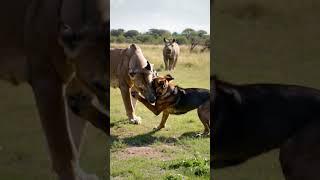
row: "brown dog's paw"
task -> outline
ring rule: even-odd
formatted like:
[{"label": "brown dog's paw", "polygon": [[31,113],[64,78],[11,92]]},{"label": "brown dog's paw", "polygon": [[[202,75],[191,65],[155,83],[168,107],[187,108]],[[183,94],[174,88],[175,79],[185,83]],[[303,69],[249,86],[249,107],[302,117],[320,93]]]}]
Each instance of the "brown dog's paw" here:
[{"label": "brown dog's paw", "polygon": [[154,131],[158,131],[162,129],[163,128],[165,127],[162,126],[158,126],[153,128]]},{"label": "brown dog's paw", "polygon": [[202,132],[204,133],[199,133],[195,136],[198,137],[206,137],[210,136],[210,132]]}]

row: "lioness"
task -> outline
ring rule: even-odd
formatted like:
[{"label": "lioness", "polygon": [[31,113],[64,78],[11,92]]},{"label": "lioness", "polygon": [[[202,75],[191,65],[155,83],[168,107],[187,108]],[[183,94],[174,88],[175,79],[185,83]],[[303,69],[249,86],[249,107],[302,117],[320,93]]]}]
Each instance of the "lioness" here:
[{"label": "lioness", "polygon": [[174,38],[172,41],[171,41],[164,38],[164,45],[165,45],[163,49],[163,58],[165,65],[165,70],[169,70],[170,71],[175,69],[179,54],[180,54],[180,50],[179,46]]},{"label": "lioness", "polygon": [[154,103],[156,99],[154,91],[152,87],[152,79],[156,76],[156,72],[153,69],[153,65],[150,64],[144,56],[141,49],[137,45],[133,44],[128,48],[124,49],[110,49],[110,76],[111,86],[115,87],[119,87],[121,92],[122,97],[126,110],[126,112],[130,122],[135,124],[139,124],[141,118],[135,115],[135,108],[137,100],[130,95],[132,88],[141,93],[150,103]]},{"label": "lioness", "polygon": [[[16,83],[28,82],[33,90],[41,121],[47,142],[53,168],[60,180],[98,179],[94,176],[83,173],[79,166],[79,148],[84,127],[86,123],[72,114],[66,106],[65,96],[71,97],[78,95],[73,93],[75,89],[83,91],[85,88],[91,102],[97,96],[101,103],[107,101],[105,91],[108,79],[108,63],[106,53],[108,44],[107,39],[108,14],[109,0],[24,0],[20,1],[7,1],[0,6],[0,19],[1,23],[0,32],[0,78]],[[104,129],[97,119],[91,119],[91,115],[98,115],[106,120],[110,117],[91,110],[95,108],[87,103],[84,108],[92,109],[85,113],[78,113],[94,122],[98,122],[95,126]],[[68,112],[71,118],[68,120]]]}]

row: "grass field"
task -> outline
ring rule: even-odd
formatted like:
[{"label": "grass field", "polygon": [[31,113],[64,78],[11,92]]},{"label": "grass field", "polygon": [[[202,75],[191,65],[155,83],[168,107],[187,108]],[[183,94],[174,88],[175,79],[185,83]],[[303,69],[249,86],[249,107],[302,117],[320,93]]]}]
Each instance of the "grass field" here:
[{"label": "grass field", "polygon": [[[1,119],[0,128],[0,179],[7,180],[45,180],[52,180],[56,179],[54,174],[49,167],[51,167],[46,148],[44,136],[40,124],[31,89],[28,85],[23,85],[16,87],[0,80],[0,121]],[[105,179],[104,170],[106,166],[106,155],[105,151],[106,143],[106,139],[105,135],[101,133],[90,125],[88,131],[85,143],[83,147],[81,165],[87,172],[96,173]]]},{"label": "grass field", "polygon": [[[111,105],[110,109],[111,121],[111,134],[113,137],[111,151],[111,176],[115,179],[146,179],[150,180],[167,179],[209,179],[209,158],[210,150],[209,146],[210,140],[208,137],[198,138],[193,137],[204,129],[197,115],[196,110],[180,116],[170,115],[165,128],[157,132],[152,132],[152,129],[159,124],[162,115],[156,116],[148,110],[139,102],[137,106],[137,115],[142,117],[142,124],[138,125],[129,124],[126,115],[119,89],[111,89]],[[196,87],[209,88],[209,79],[210,69],[209,52],[199,53],[191,53],[184,45],[181,49],[181,55],[179,58],[176,69],[172,74],[175,79],[175,83],[183,87]],[[164,66],[162,58],[162,45],[139,45],[147,59],[154,64],[160,75],[164,75],[168,73],[163,70]],[[128,44],[112,44],[112,47],[128,47]]]},{"label": "grass field", "polygon": [[[215,1],[214,10],[214,20],[215,50],[213,68],[211,72],[217,74],[224,79],[236,83],[248,83],[261,82],[295,84],[313,87],[320,88],[320,66],[319,35],[320,25],[315,18],[320,16],[319,8],[320,4],[312,0],[303,1],[296,1],[282,0],[284,1],[248,0],[239,1],[233,0],[229,1]],[[279,180],[283,179],[280,166],[278,162],[278,150],[276,150],[255,158],[240,166],[214,171],[215,180]]]}]

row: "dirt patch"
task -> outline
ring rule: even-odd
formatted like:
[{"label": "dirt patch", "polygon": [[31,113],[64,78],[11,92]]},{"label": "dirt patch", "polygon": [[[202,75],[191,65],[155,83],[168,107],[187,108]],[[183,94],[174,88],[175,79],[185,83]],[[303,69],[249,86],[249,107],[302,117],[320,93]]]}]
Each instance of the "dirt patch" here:
[{"label": "dirt patch", "polygon": [[170,146],[165,145],[167,146],[155,147],[148,147],[144,146],[140,147],[128,147],[118,152],[116,152],[116,157],[121,160],[124,160],[136,157],[142,157],[151,159],[164,160],[169,160],[172,158],[166,153],[168,150],[172,150],[173,148],[174,147]]}]

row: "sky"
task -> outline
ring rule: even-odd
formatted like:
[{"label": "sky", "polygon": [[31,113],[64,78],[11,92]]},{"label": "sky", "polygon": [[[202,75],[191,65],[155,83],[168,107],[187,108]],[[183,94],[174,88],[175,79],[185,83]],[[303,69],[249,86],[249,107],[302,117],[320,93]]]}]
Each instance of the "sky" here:
[{"label": "sky", "polygon": [[152,28],[169,30],[171,32],[176,32],[180,33],[186,28],[191,28],[197,30],[201,29],[206,31],[210,34],[210,0],[110,0],[110,25],[111,29],[116,29],[121,28],[125,30],[130,30],[132,29],[137,30],[140,32],[145,32]]}]

